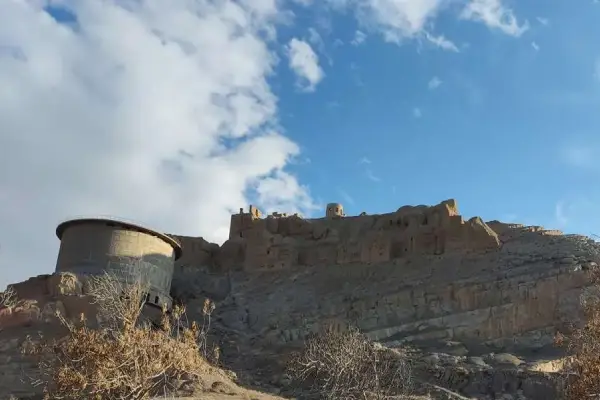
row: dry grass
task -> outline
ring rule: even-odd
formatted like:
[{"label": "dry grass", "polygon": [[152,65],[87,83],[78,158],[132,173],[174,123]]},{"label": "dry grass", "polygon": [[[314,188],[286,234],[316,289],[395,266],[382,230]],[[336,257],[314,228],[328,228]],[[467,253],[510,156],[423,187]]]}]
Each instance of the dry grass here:
[{"label": "dry grass", "polygon": [[[69,332],[64,339],[30,345],[28,352],[40,355],[40,370],[46,398],[59,399],[143,399],[155,396],[168,396],[176,391],[182,379],[190,380],[211,369],[202,352],[206,352],[206,333],[208,326],[200,327],[194,322],[189,328],[182,323],[185,310],[181,307],[175,308],[171,314],[163,313],[158,330],[145,323],[140,323],[146,288],[139,281],[123,285],[109,275],[93,279],[90,283],[90,293],[97,304],[102,322],[100,329],[89,329],[83,316],[78,323],[70,322],[59,316]],[[214,306],[208,301],[204,310],[211,313]]]},{"label": "dry grass", "polygon": [[8,286],[5,291],[1,292],[0,293],[0,308],[7,308],[11,309],[15,307],[20,303],[18,299],[17,295],[12,286]]},{"label": "dry grass", "polygon": [[289,370],[290,374],[294,380],[308,383],[323,397],[329,399],[379,399],[400,398],[411,390],[411,370],[407,362],[387,351],[383,351],[356,329],[352,328],[342,333],[329,329],[308,339],[304,351],[296,355],[290,363]]},{"label": "dry grass", "polygon": [[566,348],[569,353],[563,372],[566,378],[565,385],[565,397],[569,400],[592,399],[600,399],[600,280],[600,270],[594,270],[590,272],[593,285],[582,299],[582,305],[586,321],[583,327],[574,329],[567,335],[557,334],[556,343]]}]

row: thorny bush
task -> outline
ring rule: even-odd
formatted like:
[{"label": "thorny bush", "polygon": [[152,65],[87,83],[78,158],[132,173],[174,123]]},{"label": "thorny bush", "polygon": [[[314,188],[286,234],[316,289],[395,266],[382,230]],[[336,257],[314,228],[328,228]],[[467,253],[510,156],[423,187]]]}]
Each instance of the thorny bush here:
[{"label": "thorny bush", "polygon": [[312,336],[307,340],[304,350],[293,357],[288,368],[291,377],[297,381],[309,383],[323,397],[327,399],[384,399],[401,396],[408,393],[411,388],[411,370],[407,361],[379,347],[355,328],[351,328],[343,333],[328,327],[322,334]]},{"label": "thorny bush", "polygon": [[600,399],[600,278],[600,272],[597,268],[589,271],[592,286],[585,289],[582,298],[582,305],[585,322],[583,326],[578,328],[573,328],[569,334],[565,335],[558,333],[555,342],[568,350],[569,355],[566,360],[563,370],[565,378],[565,395],[568,400],[593,399]]},{"label": "thorny bush", "polygon": [[[58,314],[59,318],[68,329],[68,335],[62,339],[46,342],[30,343],[27,351],[40,356],[41,379],[38,383],[43,384],[46,398],[57,399],[144,399],[153,396],[164,396],[175,392],[180,378],[192,379],[212,368],[205,357],[207,326],[200,327],[194,322],[188,327],[181,322],[186,309],[177,306],[169,315],[164,309],[158,329],[141,320],[146,288],[139,281],[125,285],[118,283],[114,276],[106,275],[90,281],[90,292],[98,306],[98,312],[104,322],[99,329],[90,329],[83,315],[77,323],[66,320]],[[214,306],[211,302],[207,301],[204,308],[205,316],[209,318]]]},{"label": "thorny bush", "polygon": [[14,289],[12,286],[8,286],[6,290],[0,293],[0,308],[7,308],[12,309],[19,305],[20,302]]}]

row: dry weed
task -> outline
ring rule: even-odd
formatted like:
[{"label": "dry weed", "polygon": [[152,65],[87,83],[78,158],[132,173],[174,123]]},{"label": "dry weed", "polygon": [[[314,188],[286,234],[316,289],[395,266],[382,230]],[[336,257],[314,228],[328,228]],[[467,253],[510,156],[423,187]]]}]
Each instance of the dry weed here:
[{"label": "dry weed", "polygon": [[586,296],[582,298],[582,305],[585,317],[585,323],[583,327],[573,329],[568,335],[558,334],[555,343],[568,349],[569,356],[566,361],[563,371],[566,378],[565,385],[565,397],[570,400],[591,399],[600,399],[600,296],[600,270],[595,269],[590,271],[592,286],[587,292]]},{"label": "dry weed", "polygon": [[0,293],[0,308],[7,308],[11,309],[15,307],[19,304],[19,301],[16,293],[13,287],[12,286],[8,286],[5,291],[1,292]]},{"label": "dry weed", "polygon": [[289,371],[292,378],[298,381],[310,383],[314,389],[327,399],[386,399],[403,395],[411,390],[411,369],[406,361],[379,348],[355,328],[342,333],[327,328],[322,334],[313,336],[308,339],[304,351],[292,358],[289,367]]},{"label": "dry weed", "polygon": [[[163,310],[162,319],[157,330],[147,323],[139,323],[145,296],[145,286],[138,281],[124,285],[111,276],[96,277],[91,285],[90,293],[97,304],[104,323],[99,330],[89,328],[83,315],[78,323],[72,323],[57,315],[68,329],[68,335],[60,340],[29,346],[29,351],[40,356],[40,368],[46,397],[54,399],[142,399],[154,396],[165,396],[175,392],[181,379],[188,380],[205,372],[211,368],[201,351],[206,348],[205,339],[208,326],[200,327],[194,321],[189,328],[182,322],[186,309],[177,306],[170,315]],[[215,307],[207,304],[210,311]]]}]

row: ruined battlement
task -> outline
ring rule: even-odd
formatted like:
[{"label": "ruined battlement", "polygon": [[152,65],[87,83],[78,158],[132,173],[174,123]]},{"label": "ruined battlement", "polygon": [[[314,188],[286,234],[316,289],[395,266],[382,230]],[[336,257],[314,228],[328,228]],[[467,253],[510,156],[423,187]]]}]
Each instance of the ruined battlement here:
[{"label": "ruined battlement", "polygon": [[331,203],[327,205],[324,218],[303,218],[297,214],[290,215],[279,213],[264,216],[259,209],[251,205],[247,211],[243,209],[231,217],[229,239],[220,247],[209,243],[200,238],[175,237],[184,248],[180,265],[215,265],[222,269],[264,270],[285,269],[297,266],[321,266],[352,263],[371,264],[398,262],[419,256],[439,256],[448,252],[493,251],[501,247],[497,233],[478,217],[466,220],[459,214],[456,200],[450,199],[433,206],[403,206],[393,212],[375,215],[361,214],[357,216],[347,216],[340,203]]}]

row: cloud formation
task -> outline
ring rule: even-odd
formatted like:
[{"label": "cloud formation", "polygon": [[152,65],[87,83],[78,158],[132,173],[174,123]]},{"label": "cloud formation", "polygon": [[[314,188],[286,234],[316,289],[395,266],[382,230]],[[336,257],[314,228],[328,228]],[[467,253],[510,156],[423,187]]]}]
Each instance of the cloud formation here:
[{"label": "cloud formation", "polygon": [[[590,216],[595,213],[597,202],[586,196],[579,195],[579,196],[562,199],[555,203],[553,224],[560,229],[568,233],[572,233],[571,229],[574,226],[585,226],[592,227],[589,223]],[[596,232],[580,232],[578,233],[589,235],[598,233]]]},{"label": "cloud formation", "polygon": [[527,21],[521,24],[519,24],[513,10],[504,6],[500,0],[471,0],[469,4],[464,8],[461,14],[461,18],[481,22],[491,28],[497,29],[506,34],[517,37],[522,35],[525,31],[529,29],[529,25]]},{"label": "cloud formation", "polygon": [[355,33],[354,37],[351,42],[352,45],[357,46],[363,43],[366,39],[367,35],[363,32],[359,30],[356,30]]},{"label": "cloud formation", "polygon": [[317,84],[324,78],[324,73],[319,64],[318,56],[313,50],[309,43],[298,39],[292,38],[286,48],[289,60],[289,67],[294,71],[298,78],[298,86],[304,91],[314,91]]},{"label": "cloud formation", "polygon": [[424,35],[426,40],[437,47],[447,51],[460,52],[458,48],[452,41],[448,40],[445,36],[441,35],[434,36],[427,32],[426,31]]},{"label": "cloud formation", "polygon": [[[0,263],[2,270],[0,286],[37,274],[51,272],[59,241],[52,235],[57,222],[78,215],[106,215],[124,217],[163,231],[204,237],[219,242],[227,237],[230,213],[249,203],[251,197],[265,207],[308,213],[315,208],[309,193],[285,168],[299,152],[298,146],[282,134],[277,121],[276,99],[267,82],[276,61],[270,48],[277,10],[274,2],[237,1],[193,2],[174,0],[169,2],[108,0],[101,2],[62,1],[76,18],[73,29],[57,22],[42,7],[42,1],[0,1],[0,42],[12,51],[0,53],[0,221]],[[301,70],[312,85],[323,76],[312,65]],[[299,41],[291,45],[296,57],[307,49]]]},{"label": "cloud formation", "polygon": [[433,90],[439,87],[442,83],[442,81],[436,76],[434,76],[428,83],[428,89]]},{"label": "cloud formation", "polygon": [[572,143],[561,148],[561,157],[564,162],[570,166],[591,171],[600,171],[600,147],[595,143],[587,143],[583,144],[577,143]]},{"label": "cloud formation", "polygon": [[472,0],[457,2],[450,0],[326,0],[336,9],[351,9],[360,23],[366,30],[380,33],[386,41],[396,43],[414,39],[423,40],[448,51],[459,52],[458,47],[449,39],[442,35],[433,33],[435,18],[444,11],[453,12],[456,8],[451,6],[465,3],[458,14],[459,18],[482,23],[492,29],[498,29],[508,35],[519,36],[528,29],[528,23],[519,24],[513,10],[504,6],[501,0]]}]

